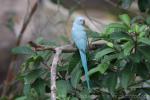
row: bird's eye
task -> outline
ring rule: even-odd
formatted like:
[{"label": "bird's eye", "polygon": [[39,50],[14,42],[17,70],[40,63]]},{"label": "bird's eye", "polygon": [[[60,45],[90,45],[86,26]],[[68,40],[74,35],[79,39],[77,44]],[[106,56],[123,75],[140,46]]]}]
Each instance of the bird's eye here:
[{"label": "bird's eye", "polygon": [[80,19],[80,23],[81,22],[84,20]]}]

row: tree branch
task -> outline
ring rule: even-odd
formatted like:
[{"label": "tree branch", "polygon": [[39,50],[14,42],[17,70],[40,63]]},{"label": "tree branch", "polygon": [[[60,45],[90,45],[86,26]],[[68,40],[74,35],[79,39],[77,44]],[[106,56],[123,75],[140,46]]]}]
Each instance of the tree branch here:
[{"label": "tree branch", "polygon": [[20,45],[23,35],[30,21],[38,6],[38,1],[37,1],[32,8],[27,19],[24,21],[23,26],[18,37],[18,39],[16,43],[17,46]]},{"label": "tree branch", "polygon": [[[49,50],[55,52],[56,52],[56,48],[58,47],[54,47],[48,46],[50,47],[46,47],[43,45],[37,44],[31,41],[30,40],[29,45],[34,48],[35,51],[42,51]],[[101,41],[96,41],[91,43],[90,45],[89,43],[89,50],[94,50],[100,48],[106,44],[106,41],[100,40]],[[66,45],[59,47],[62,49],[62,53],[71,53],[77,51],[77,48],[73,47],[73,44],[70,44]]]},{"label": "tree branch", "polygon": [[[11,83],[15,78],[15,74],[14,69],[13,69],[17,59],[17,55],[12,55],[10,64],[9,64],[6,78],[4,82],[4,84],[2,92],[2,96],[6,95],[6,94],[9,89],[9,84],[11,84]],[[23,26],[22,27],[19,35],[16,42],[16,46],[19,46],[21,42],[23,35],[28,25],[31,20],[31,19],[35,12],[38,6],[38,2],[40,1],[37,0],[37,1],[33,6],[30,12],[28,17],[27,18],[23,23]]]},{"label": "tree branch", "polygon": [[56,70],[59,59],[59,57],[62,51],[62,48],[60,47],[56,47],[58,48],[55,48],[56,53],[55,53],[52,64],[50,73],[51,73],[50,77],[51,76],[50,80],[51,78],[51,86],[50,84],[51,88],[51,100],[56,100]]}]

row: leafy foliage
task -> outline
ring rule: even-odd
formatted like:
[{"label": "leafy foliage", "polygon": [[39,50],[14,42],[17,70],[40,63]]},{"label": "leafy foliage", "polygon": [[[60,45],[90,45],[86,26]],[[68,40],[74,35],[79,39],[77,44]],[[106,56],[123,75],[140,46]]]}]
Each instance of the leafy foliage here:
[{"label": "leafy foliage", "polygon": [[[150,6],[150,1],[148,0],[138,0],[138,6],[141,12],[143,12],[150,13],[150,8],[149,10]],[[134,0],[120,0],[120,2],[118,3],[120,3],[122,8],[126,9],[130,7]]]},{"label": "leafy foliage", "polygon": [[[131,99],[136,98],[140,100],[141,97],[138,96],[142,94],[143,98],[142,99],[148,96],[150,87],[149,83],[150,69],[150,31],[149,24],[146,18],[141,18],[143,21],[143,23],[139,22],[136,18],[130,18],[127,14],[119,15],[120,22],[107,25],[105,31],[102,33],[98,33],[90,31],[88,33],[90,37],[93,41],[106,40],[106,45],[96,50],[90,51],[88,53],[88,59],[89,75],[92,88],[91,94],[87,90],[86,84],[84,80],[82,80],[82,76],[84,75],[80,60],[79,53],[77,52],[62,55],[62,59],[59,63],[57,67],[57,100],[76,100],[80,99],[83,100],[94,99],[107,100],[123,98],[129,98]],[[49,76],[50,78],[50,73],[47,67],[51,65],[52,51],[38,51],[34,52],[30,46],[25,46],[21,47],[17,47],[12,50],[15,54],[24,54],[28,55],[25,61],[22,65],[19,78],[24,84],[24,95],[15,100],[44,100],[49,99],[47,95],[50,91],[49,92],[50,87],[50,83]],[[43,39],[39,39],[35,42],[46,46],[49,45],[54,45],[54,44]],[[136,95],[138,97],[132,97]]]}]

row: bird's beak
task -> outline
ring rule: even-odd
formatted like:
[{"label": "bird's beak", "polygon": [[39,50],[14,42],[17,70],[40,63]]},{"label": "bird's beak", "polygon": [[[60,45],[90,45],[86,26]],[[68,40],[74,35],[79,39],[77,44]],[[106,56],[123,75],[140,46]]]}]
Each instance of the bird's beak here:
[{"label": "bird's beak", "polygon": [[84,19],[84,23],[83,21],[84,24],[82,24],[86,27],[84,28],[89,28],[88,24],[87,26]]},{"label": "bird's beak", "polygon": [[83,25],[85,25],[85,20],[83,20]]}]

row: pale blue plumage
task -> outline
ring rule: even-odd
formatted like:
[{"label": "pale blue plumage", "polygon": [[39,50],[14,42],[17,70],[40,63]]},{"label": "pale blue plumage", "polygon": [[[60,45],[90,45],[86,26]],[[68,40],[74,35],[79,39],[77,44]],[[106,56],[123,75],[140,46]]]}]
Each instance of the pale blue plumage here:
[{"label": "pale blue plumage", "polygon": [[84,18],[82,17],[77,17],[74,22],[73,24],[72,31],[72,38],[76,45],[79,50],[81,58],[82,64],[83,67],[85,72],[85,76],[87,84],[88,89],[90,89],[89,79],[88,74],[88,69],[87,65],[86,52],[88,42],[86,33],[84,27]]}]

